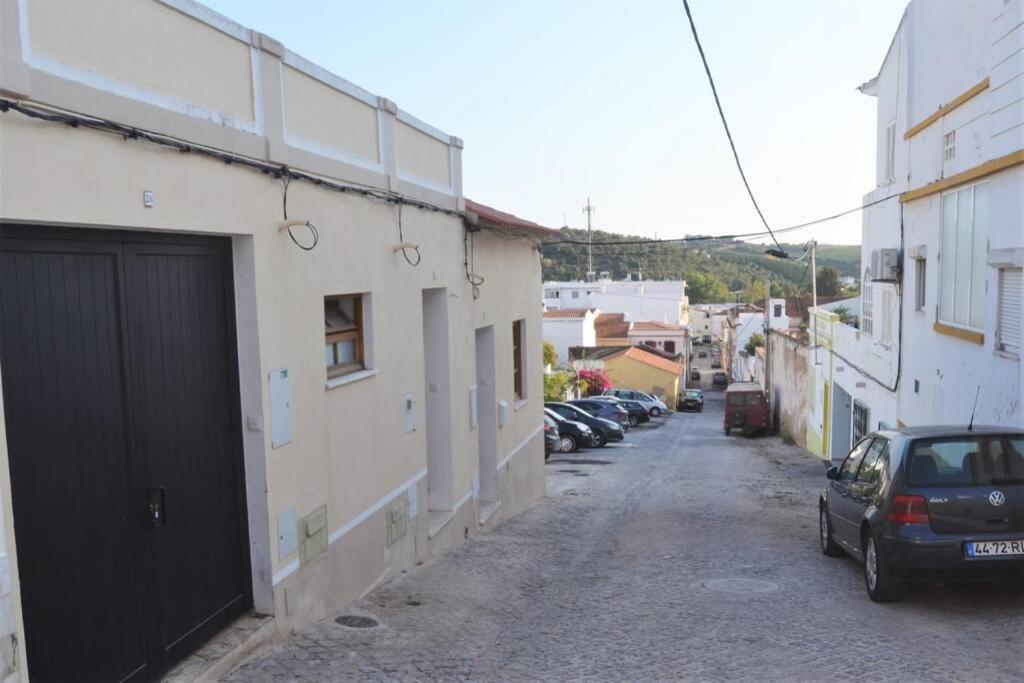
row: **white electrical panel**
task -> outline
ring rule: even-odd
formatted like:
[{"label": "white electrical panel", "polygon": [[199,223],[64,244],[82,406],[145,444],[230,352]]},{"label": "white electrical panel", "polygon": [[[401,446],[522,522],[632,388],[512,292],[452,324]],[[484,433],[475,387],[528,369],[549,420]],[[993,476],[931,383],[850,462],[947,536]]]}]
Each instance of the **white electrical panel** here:
[{"label": "white electrical panel", "polygon": [[289,374],[287,368],[279,368],[271,371],[269,375],[269,387],[271,422],[271,442],[273,449],[292,442],[292,424],[290,400],[290,387]]},{"label": "white electrical panel", "polygon": [[408,518],[410,521],[416,519],[418,512],[418,491],[417,484],[413,483],[407,491],[408,513]]},{"label": "white electrical panel", "polygon": [[476,385],[474,385],[469,387],[469,400],[470,422],[470,430],[474,430],[478,424],[478,390]]},{"label": "white electrical panel", "polygon": [[409,433],[414,432],[416,428],[415,401],[412,393],[408,393],[403,397],[404,415],[404,432]]},{"label": "white electrical panel", "polygon": [[298,522],[297,512],[294,507],[290,507],[278,514],[277,521],[278,543],[278,556],[281,561],[296,552],[298,548],[297,522]]},{"label": "white electrical panel", "polygon": [[508,422],[509,416],[509,403],[503,400],[499,402],[499,426],[504,426]]}]

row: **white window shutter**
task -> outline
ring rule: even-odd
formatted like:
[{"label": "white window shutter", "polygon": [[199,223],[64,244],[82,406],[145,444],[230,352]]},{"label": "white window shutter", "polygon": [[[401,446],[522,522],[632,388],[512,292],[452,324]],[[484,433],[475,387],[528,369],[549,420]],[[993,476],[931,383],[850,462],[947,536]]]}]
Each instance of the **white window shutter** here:
[{"label": "white window shutter", "polygon": [[999,269],[999,278],[998,342],[1000,350],[1009,353],[1019,354],[1021,342],[1022,274],[1022,269]]}]

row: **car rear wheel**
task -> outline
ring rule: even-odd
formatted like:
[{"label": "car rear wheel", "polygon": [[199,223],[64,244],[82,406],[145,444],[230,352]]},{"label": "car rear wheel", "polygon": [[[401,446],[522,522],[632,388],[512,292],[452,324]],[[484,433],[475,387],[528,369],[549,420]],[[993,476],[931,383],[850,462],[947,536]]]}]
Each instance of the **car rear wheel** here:
[{"label": "car rear wheel", "polygon": [[595,446],[599,448],[603,447],[607,444],[607,440],[605,436],[601,433],[597,431],[595,438]]},{"label": "car rear wheel", "polygon": [[636,415],[631,415],[629,418],[629,423],[630,427],[634,428],[638,426],[639,424],[639,419]]},{"label": "car rear wheel", "polygon": [[830,557],[839,557],[845,554],[841,547],[833,540],[832,531],[826,506],[824,504],[820,506],[819,522],[820,542],[822,553]]},{"label": "car rear wheel", "polygon": [[865,533],[864,556],[865,585],[869,596],[872,601],[882,603],[896,601],[899,597],[899,584],[892,576],[884,559],[879,550],[879,545],[873,533],[869,531]]},{"label": "car rear wheel", "polygon": [[566,453],[573,453],[577,451],[578,447],[576,439],[571,435],[566,435],[561,437],[560,446],[559,451]]},{"label": "car rear wheel", "polygon": [[649,412],[650,416],[653,417],[658,417],[660,416],[662,411],[657,407],[652,407]]}]

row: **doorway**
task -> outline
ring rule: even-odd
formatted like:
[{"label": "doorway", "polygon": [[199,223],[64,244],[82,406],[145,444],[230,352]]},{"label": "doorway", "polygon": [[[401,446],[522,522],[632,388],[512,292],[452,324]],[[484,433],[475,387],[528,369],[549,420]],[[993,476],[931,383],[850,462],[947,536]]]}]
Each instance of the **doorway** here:
[{"label": "doorway", "polygon": [[831,416],[831,440],[829,456],[833,460],[840,460],[848,454],[852,446],[851,418],[853,402],[851,396],[839,385],[833,382],[833,396]]},{"label": "doorway", "polygon": [[426,420],[428,503],[430,511],[449,511],[453,510],[452,493],[452,478],[448,309],[448,296],[446,288],[423,289],[422,303],[424,364],[425,374],[425,414]]},{"label": "doorway", "polygon": [[166,236],[137,233],[0,226],[0,354],[12,487],[12,499],[29,674],[35,680],[154,680],[252,605],[242,458],[230,241],[220,238]]},{"label": "doorway", "polygon": [[477,397],[479,471],[480,497],[482,504],[493,503],[497,500],[497,408],[495,385],[495,335],[493,326],[488,326],[476,330],[475,337]]}]

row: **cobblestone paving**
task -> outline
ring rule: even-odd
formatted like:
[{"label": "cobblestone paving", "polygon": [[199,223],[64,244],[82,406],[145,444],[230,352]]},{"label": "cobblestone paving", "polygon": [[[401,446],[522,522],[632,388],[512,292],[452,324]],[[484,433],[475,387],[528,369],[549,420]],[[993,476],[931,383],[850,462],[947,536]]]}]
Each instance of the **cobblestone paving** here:
[{"label": "cobblestone paving", "polygon": [[[1024,680],[1024,589],[1016,586],[914,586],[900,603],[876,606],[865,597],[860,568],[853,560],[824,558],[817,547],[816,496],[824,481],[822,464],[773,438],[724,437],[719,403],[711,401],[705,414],[673,414],[659,427],[644,427],[628,435],[625,445],[554,458],[549,464],[549,499],[447,555],[383,585],[348,612],[379,618],[380,628],[359,631],[326,620],[268,648],[230,675],[236,681],[435,680],[824,680]],[[578,460],[600,460],[610,464],[580,464]]]}]

